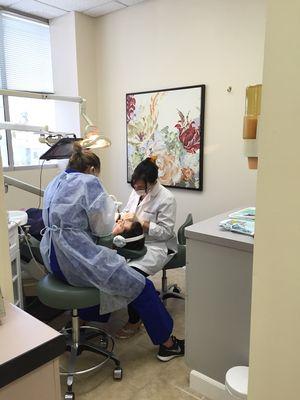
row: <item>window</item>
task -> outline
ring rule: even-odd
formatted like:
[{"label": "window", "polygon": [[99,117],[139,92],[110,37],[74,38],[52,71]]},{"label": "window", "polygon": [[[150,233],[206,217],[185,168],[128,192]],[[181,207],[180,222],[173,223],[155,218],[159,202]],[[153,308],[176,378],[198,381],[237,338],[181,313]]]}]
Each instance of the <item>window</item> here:
[{"label": "window", "polygon": [[[49,25],[45,23],[31,19],[0,11],[0,84],[2,89],[18,90],[45,93],[53,92],[53,86],[50,39]],[[40,100],[20,97],[0,96],[0,120],[14,123],[43,126],[47,125],[50,129],[55,130],[55,105],[53,101]],[[25,131],[1,130],[0,144],[3,166],[10,168],[39,165],[39,156],[48,149],[47,145],[39,143],[39,134]]]},{"label": "window", "polygon": [[[8,103],[10,120],[16,123],[41,126],[48,125],[50,129],[54,129],[55,122],[54,103],[53,101],[49,101],[34,99],[26,99],[18,97],[8,97]],[[15,167],[38,165],[40,155],[48,149],[48,146],[39,142],[39,134],[35,133],[19,131],[11,131],[11,136]]]}]

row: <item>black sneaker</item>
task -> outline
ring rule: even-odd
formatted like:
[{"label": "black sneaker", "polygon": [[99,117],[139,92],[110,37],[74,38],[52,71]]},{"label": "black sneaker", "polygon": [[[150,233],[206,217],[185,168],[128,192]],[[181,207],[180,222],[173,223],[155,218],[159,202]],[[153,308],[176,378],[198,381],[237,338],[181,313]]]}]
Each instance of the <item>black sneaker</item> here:
[{"label": "black sneaker", "polygon": [[174,343],[172,347],[168,348],[164,345],[160,345],[158,355],[157,353],[157,358],[161,361],[166,362],[172,360],[173,358],[183,356],[185,352],[185,342],[186,341],[177,339],[175,336],[171,336]]}]

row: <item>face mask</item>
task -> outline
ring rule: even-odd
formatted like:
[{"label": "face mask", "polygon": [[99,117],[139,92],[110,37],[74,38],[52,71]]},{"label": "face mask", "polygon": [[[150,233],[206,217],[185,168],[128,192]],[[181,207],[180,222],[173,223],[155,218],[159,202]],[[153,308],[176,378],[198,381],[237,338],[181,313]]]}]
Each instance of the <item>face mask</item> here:
[{"label": "face mask", "polygon": [[135,190],[136,193],[139,197],[144,196],[146,195],[146,191],[144,190]]}]

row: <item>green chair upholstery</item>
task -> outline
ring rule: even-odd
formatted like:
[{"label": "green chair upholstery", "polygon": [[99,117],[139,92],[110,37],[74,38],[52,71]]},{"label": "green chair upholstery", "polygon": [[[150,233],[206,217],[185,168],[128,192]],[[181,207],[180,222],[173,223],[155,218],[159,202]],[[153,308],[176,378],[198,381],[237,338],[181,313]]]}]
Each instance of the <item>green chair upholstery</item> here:
[{"label": "green chair upholstery", "polygon": [[50,307],[62,310],[66,310],[79,309],[98,305],[100,300],[99,295],[99,290],[95,288],[74,287],[55,278],[53,275],[50,274],[45,277],[39,281],[37,289],[39,298],[41,302]]},{"label": "green chair upholstery", "polygon": [[186,243],[185,232],[185,228],[193,224],[193,221],[192,214],[188,214],[188,215],[185,221],[180,227],[178,230],[177,238],[178,240],[178,251],[174,257],[165,265],[164,269],[171,269],[178,268],[182,267],[186,265]]},{"label": "green chair upholstery", "polygon": [[184,299],[180,294],[181,290],[176,283],[168,286],[167,281],[167,270],[172,269],[181,268],[186,265],[186,245],[185,228],[193,224],[193,219],[192,214],[188,214],[188,215],[185,221],[178,230],[177,238],[178,244],[177,252],[171,259],[164,267],[162,271],[162,287],[160,296],[163,301],[169,298],[175,298]]},{"label": "green chair upholstery", "polygon": [[142,250],[132,250],[124,248],[119,248],[117,249],[117,253],[122,256],[128,260],[132,260],[140,258],[144,256],[147,252],[147,248],[145,245]]},{"label": "green chair upholstery", "polygon": [[178,230],[177,239],[178,237],[178,243],[181,245],[186,245],[185,228],[193,224],[193,219],[192,214],[189,213],[184,223],[182,224]]},{"label": "green chair upholstery", "polygon": [[110,235],[104,236],[97,238],[97,244],[105,247],[112,248],[113,246],[113,238],[114,238],[113,234],[108,234]]},{"label": "green chair upholstery", "polygon": [[169,269],[179,268],[180,267],[185,266],[186,260],[186,246],[184,245],[178,244],[178,248],[177,252],[173,258],[168,262],[164,268]]}]

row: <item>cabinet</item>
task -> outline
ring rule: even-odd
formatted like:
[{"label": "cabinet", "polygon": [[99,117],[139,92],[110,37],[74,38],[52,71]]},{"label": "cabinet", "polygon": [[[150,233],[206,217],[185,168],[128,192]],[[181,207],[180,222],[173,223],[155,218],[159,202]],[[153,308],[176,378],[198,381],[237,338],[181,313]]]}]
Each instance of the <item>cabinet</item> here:
[{"label": "cabinet", "polygon": [[[224,385],[226,372],[232,367],[240,365],[249,365],[250,322],[252,279],[253,247],[253,238],[248,236],[224,231],[219,228],[220,222],[226,218],[233,210],[198,223],[186,228],[185,233],[187,240],[187,273],[186,328],[186,361],[189,367],[200,373],[205,382],[213,380]],[[213,399],[209,394],[202,391],[203,395]]]},{"label": "cabinet", "polygon": [[14,304],[19,307],[23,309],[23,303],[22,282],[21,267],[19,247],[18,226],[15,224],[9,224],[9,251],[10,257],[13,286]]},{"label": "cabinet", "polygon": [[59,357],[65,350],[65,341],[63,336],[56,331],[12,304],[5,302],[6,316],[3,320],[0,329],[0,400],[59,400],[61,397],[60,390],[59,367]]}]

